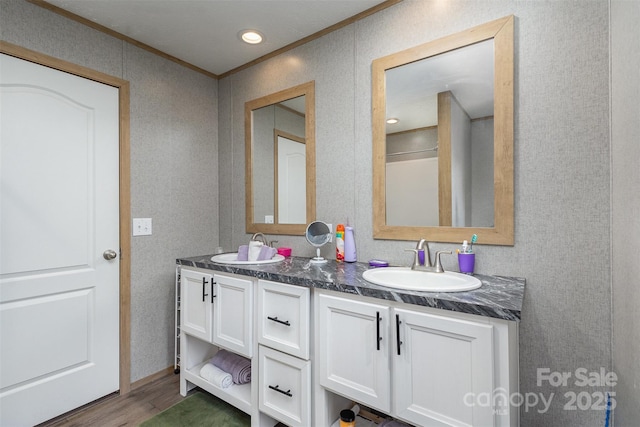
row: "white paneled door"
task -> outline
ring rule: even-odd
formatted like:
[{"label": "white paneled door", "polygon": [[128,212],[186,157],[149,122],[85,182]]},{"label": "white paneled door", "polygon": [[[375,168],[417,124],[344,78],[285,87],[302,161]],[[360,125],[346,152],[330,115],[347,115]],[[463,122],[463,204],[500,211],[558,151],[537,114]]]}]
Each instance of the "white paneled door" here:
[{"label": "white paneled door", "polygon": [[17,426],[38,424],[119,389],[119,124],[118,89],[113,87],[2,54],[0,60],[0,175],[0,425]]},{"label": "white paneled door", "polygon": [[278,202],[278,223],[283,224],[306,224],[306,144],[279,135],[277,149],[277,180],[278,184],[277,188]]}]

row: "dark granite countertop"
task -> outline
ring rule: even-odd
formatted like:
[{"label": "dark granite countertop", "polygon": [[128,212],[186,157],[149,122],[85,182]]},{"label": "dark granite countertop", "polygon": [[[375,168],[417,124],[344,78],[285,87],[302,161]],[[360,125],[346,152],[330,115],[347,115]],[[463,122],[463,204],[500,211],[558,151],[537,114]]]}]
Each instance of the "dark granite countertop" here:
[{"label": "dark granite countertop", "polygon": [[362,273],[371,267],[364,263],[340,263],[330,260],[325,264],[311,264],[308,258],[290,257],[279,263],[256,265],[237,265],[221,264],[211,261],[212,255],[176,259],[178,265],[195,267],[236,274],[295,285],[322,289],[441,309],[514,321],[520,321],[524,294],[525,280],[521,278],[479,275],[474,275],[482,281],[482,287],[472,291],[447,293],[437,292],[406,291],[373,284],[363,279]]}]

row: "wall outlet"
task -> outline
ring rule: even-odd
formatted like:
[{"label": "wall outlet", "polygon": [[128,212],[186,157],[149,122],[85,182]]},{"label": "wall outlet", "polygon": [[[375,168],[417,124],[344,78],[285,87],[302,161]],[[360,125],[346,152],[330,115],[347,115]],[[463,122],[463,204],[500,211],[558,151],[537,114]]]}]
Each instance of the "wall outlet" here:
[{"label": "wall outlet", "polygon": [[265,215],[265,223],[268,224],[273,224],[274,222],[274,216],[272,215]]},{"label": "wall outlet", "polygon": [[132,231],[134,236],[152,235],[152,218],[133,218],[133,226]]}]

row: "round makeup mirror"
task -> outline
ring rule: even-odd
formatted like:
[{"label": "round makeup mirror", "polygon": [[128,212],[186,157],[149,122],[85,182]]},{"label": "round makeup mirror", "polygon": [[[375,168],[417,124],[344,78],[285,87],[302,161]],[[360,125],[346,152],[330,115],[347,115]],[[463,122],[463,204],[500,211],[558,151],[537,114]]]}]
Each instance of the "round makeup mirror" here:
[{"label": "round makeup mirror", "polygon": [[331,232],[327,224],[321,221],[314,221],[307,226],[305,234],[307,240],[312,246],[316,247],[316,257],[312,258],[310,262],[313,263],[325,263],[328,261],[320,255],[320,248],[331,240]]}]

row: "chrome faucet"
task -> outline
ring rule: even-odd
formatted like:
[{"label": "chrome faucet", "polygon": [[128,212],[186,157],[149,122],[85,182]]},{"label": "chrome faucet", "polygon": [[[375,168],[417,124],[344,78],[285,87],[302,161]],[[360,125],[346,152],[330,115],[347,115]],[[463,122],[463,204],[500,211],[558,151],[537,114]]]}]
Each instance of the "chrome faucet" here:
[{"label": "chrome faucet", "polygon": [[[416,251],[424,250],[424,263],[423,265],[427,267],[432,267],[430,253],[428,242],[424,239],[420,239],[416,246]],[[417,256],[420,252],[416,252]]]},{"label": "chrome faucet", "polygon": [[259,232],[257,232],[251,237],[251,241],[259,241],[263,243],[263,245],[268,246],[269,246],[269,243],[263,233]]},{"label": "chrome faucet", "polygon": [[[416,246],[416,249],[408,249],[404,251],[414,251],[414,259],[411,268],[412,270],[425,271],[439,273],[444,273],[445,271],[441,263],[441,254],[452,254],[452,251],[437,251],[435,257],[434,263],[432,265],[428,243],[425,239],[420,239]],[[422,249],[424,252],[424,263],[420,261],[419,253]]]}]

